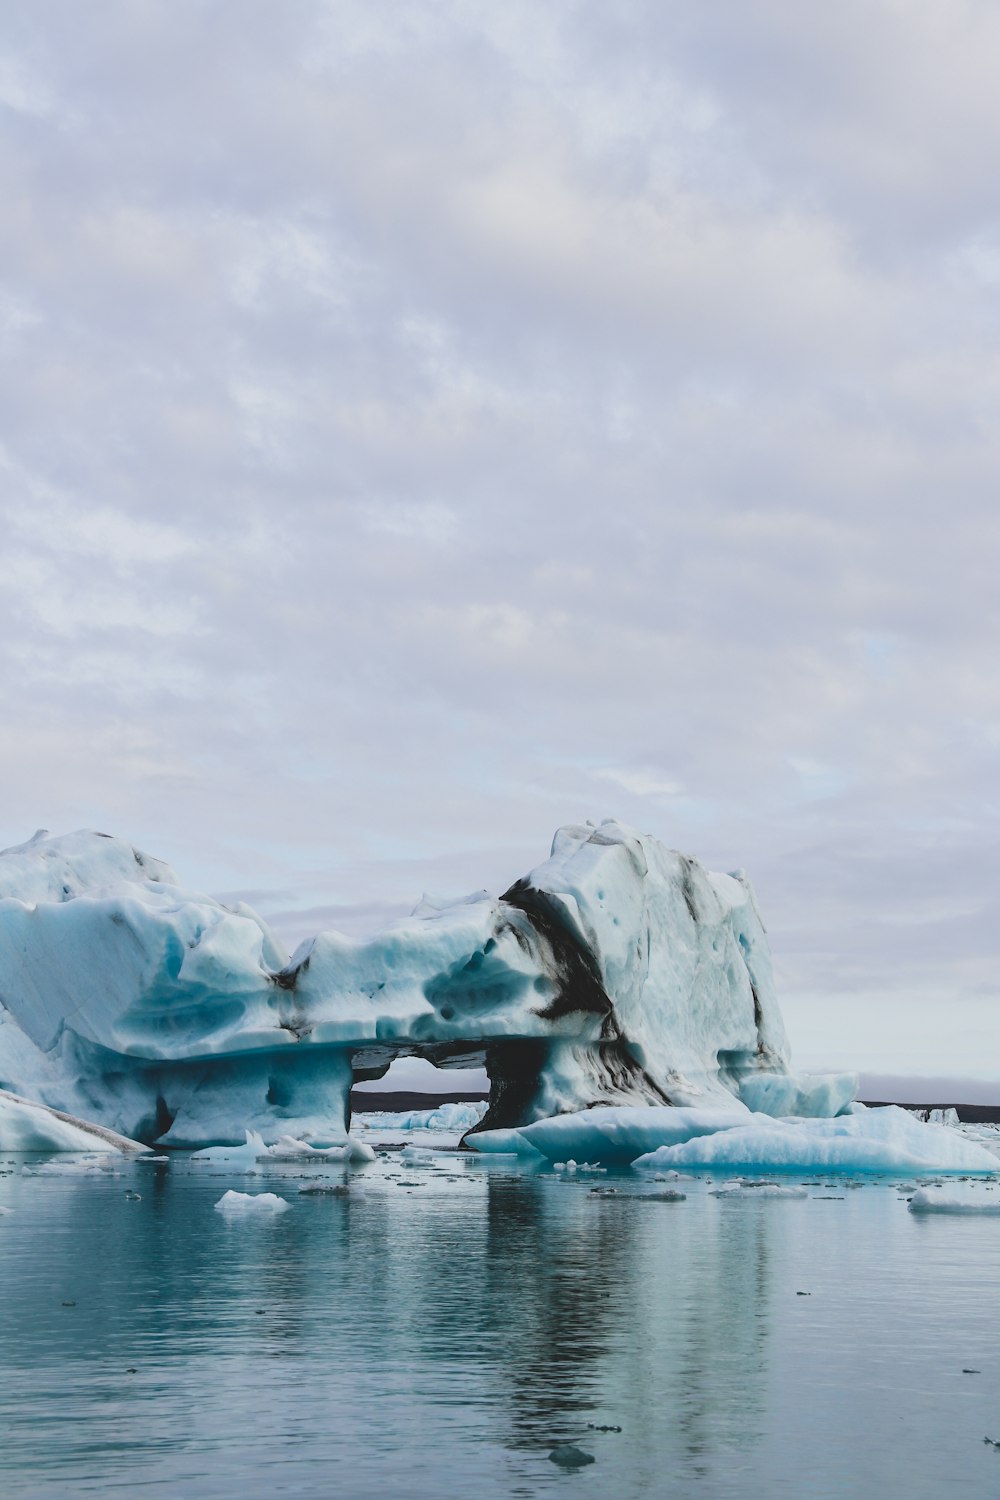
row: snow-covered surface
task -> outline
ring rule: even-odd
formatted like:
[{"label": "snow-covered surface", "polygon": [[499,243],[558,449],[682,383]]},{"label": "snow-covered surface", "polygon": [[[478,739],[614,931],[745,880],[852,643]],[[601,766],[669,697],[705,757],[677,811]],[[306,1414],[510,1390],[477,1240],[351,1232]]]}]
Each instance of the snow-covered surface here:
[{"label": "snow-covered surface", "polygon": [[962,1187],[951,1187],[947,1189],[932,1187],[920,1187],[910,1199],[909,1208],[912,1213],[973,1214],[1000,1215],[1000,1192],[981,1185]]},{"label": "snow-covered surface", "polygon": [[288,1201],[273,1193],[247,1194],[229,1189],[214,1206],[217,1211],[230,1218],[266,1217],[281,1213],[289,1209],[291,1205]]},{"label": "snow-covered surface", "polygon": [[182,888],[170,868],[121,840],[88,831],[57,838],[44,834],[0,854],[0,1084],[128,1135],[179,1147],[239,1141],[246,1125],[271,1142],[284,1133],[323,1147],[345,1143],[345,1106],[355,1072],[376,1079],[397,1055],[432,1053],[438,1065],[480,1068],[487,1053],[499,1103],[490,1124],[505,1127],[602,1102],[727,1106],[749,1074],[785,1072],[787,1044],[775,996],[766,936],[746,877],[715,874],[647,836],[610,821],[558,830],[550,858],[498,898],[482,893],[448,905],[424,902],[418,913],[366,941],[321,932],[289,959],[256,913]]},{"label": "snow-covered surface", "polygon": [[149,1149],[141,1143],[119,1135],[103,1127],[91,1124],[4,1090],[0,1090],[0,1151],[99,1151],[118,1154],[145,1153]]}]

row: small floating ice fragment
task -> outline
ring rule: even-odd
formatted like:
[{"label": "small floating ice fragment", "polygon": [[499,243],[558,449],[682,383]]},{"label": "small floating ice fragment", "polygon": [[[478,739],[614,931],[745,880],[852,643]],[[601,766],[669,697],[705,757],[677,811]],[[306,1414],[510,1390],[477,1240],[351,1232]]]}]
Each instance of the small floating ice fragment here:
[{"label": "small floating ice fragment", "polygon": [[287,1201],[278,1195],[268,1192],[257,1194],[247,1194],[229,1189],[214,1206],[216,1210],[226,1216],[238,1217],[279,1214],[292,1207]]},{"label": "small floating ice fragment", "polygon": [[793,1185],[782,1185],[764,1182],[728,1184],[718,1189],[710,1190],[713,1197],[728,1199],[806,1199],[809,1195],[805,1188]]},{"label": "small floating ice fragment", "polygon": [[909,1201],[909,1212],[918,1214],[939,1213],[962,1215],[987,1215],[1000,1216],[1000,1199],[995,1197],[987,1199],[974,1189],[960,1189],[918,1188]]},{"label": "small floating ice fragment", "polygon": [[190,1158],[191,1162],[225,1163],[231,1166],[239,1166],[249,1171],[255,1171],[258,1157],[266,1153],[267,1149],[262,1137],[254,1131],[247,1128],[245,1144],[238,1146],[217,1146],[206,1148],[195,1153]]}]

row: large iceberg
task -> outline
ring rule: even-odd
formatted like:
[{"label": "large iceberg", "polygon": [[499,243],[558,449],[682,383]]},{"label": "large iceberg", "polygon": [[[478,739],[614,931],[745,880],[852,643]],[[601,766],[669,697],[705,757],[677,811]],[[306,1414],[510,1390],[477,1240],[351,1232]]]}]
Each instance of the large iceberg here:
[{"label": "large iceberg", "polygon": [[[611,822],[559,829],[549,859],[496,898],[483,893],[441,908],[425,901],[414,915],[365,942],[324,931],[289,958],[254,911],[185,890],[169,867],[120,840],[89,831],[56,838],[45,833],[0,855],[0,1084],[140,1140],[185,1146],[241,1142],[248,1128],[271,1142],[286,1134],[319,1146],[345,1144],[351,1082],[380,1077],[397,1056],[422,1056],[444,1067],[487,1066],[492,1092],[481,1130],[511,1129],[569,1111],[614,1104],[736,1109],[753,1079],[787,1079],[787,1043],[774,989],[767,940],[750,886],[743,874],[719,875],[648,837]],[[780,1097],[796,1091],[808,1109],[810,1093],[789,1082]]]}]

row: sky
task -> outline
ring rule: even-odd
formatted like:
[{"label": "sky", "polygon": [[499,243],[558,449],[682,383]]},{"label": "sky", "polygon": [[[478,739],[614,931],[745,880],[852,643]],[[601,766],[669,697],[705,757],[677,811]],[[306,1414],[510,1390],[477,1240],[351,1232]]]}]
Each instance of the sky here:
[{"label": "sky", "polygon": [[9,0],[0,23],[0,675],[0,844],[87,826],[118,834],[172,863],[186,885],[249,899],[290,942],[324,925],[360,931],[408,910],[422,894],[504,887],[544,858],[558,824],[615,816],[718,868],[749,871],[769,930],[787,1024],[800,1064],[1000,1080],[998,543],[1000,539],[1000,93],[1000,10],[989,0],[714,0],[714,4],[321,0]]}]

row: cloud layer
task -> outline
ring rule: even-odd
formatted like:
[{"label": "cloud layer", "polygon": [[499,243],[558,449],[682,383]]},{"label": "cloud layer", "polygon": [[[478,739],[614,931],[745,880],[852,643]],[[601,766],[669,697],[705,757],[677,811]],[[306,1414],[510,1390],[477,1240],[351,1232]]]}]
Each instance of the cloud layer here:
[{"label": "cloud layer", "polygon": [[1000,16],[985,0],[888,0],[804,8],[787,0],[702,7],[405,1],[388,11],[352,0],[186,4],[34,0],[11,7],[0,65],[0,492],[4,529],[0,638],[7,709],[0,731],[4,843],[47,827],[105,826],[171,859],[190,880],[218,889],[252,888],[292,933],[310,907],[370,920],[433,888],[498,887],[540,859],[558,822],[616,814],[717,865],[750,870],[771,930],[791,1032],[805,1060],[900,1071],[1000,1072],[997,1019],[998,532],[1000,211],[994,185],[1000,123],[994,77]]}]

